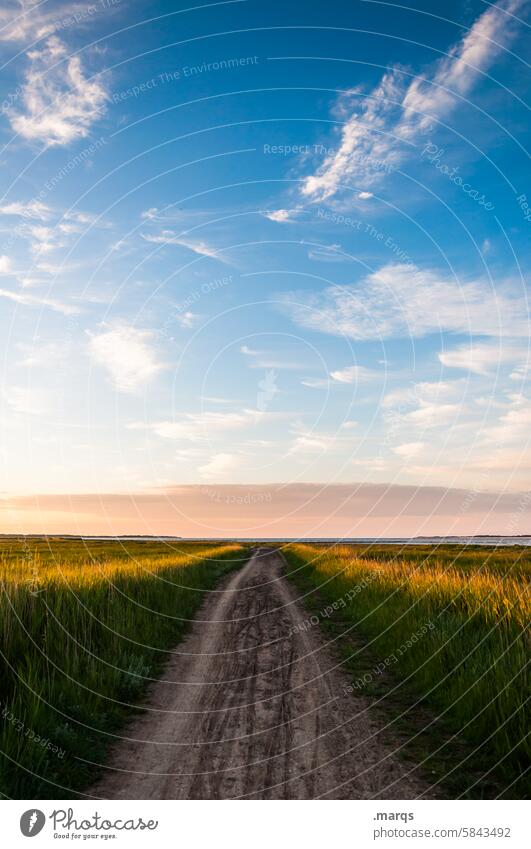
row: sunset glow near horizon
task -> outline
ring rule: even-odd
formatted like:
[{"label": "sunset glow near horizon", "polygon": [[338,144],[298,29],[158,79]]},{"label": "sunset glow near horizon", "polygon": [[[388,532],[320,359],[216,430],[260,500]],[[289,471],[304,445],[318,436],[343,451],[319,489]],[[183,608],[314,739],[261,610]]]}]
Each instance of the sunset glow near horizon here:
[{"label": "sunset glow near horizon", "polygon": [[186,4],[9,0],[0,11],[0,46],[3,62],[2,198],[0,202],[1,441],[0,533],[167,534],[186,536],[385,536],[531,533],[531,400],[529,396],[530,325],[527,285],[531,223],[528,147],[529,1],[430,3],[429,11],[376,2],[318,4],[229,2],[188,10]]}]

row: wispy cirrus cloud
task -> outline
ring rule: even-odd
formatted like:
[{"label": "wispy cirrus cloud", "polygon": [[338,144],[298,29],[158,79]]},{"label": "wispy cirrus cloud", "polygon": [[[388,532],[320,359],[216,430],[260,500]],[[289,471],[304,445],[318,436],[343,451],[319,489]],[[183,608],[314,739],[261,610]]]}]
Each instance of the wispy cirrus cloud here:
[{"label": "wispy cirrus cloud", "polygon": [[516,293],[496,292],[489,282],[481,280],[460,282],[432,269],[423,270],[407,264],[388,264],[353,285],[328,287],[320,293],[313,295],[298,293],[285,299],[285,305],[295,322],[307,328],[336,335],[341,335],[360,340],[388,338],[420,337],[443,331],[473,335],[520,337],[529,337],[529,314],[525,298]]},{"label": "wispy cirrus cloud", "polygon": [[172,420],[161,421],[149,423],[131,423],[128,428],[134,430],[146,430],[165,439],[179,440],[183,439],[195,442],[218,439],[220,434],[229,431],[238,431],[264,424],[269,424],[286,418],[285,414],[265,412],[255,409],[244,409],[237,412],[204,411],[184,414]]},{"label": "wispy cirrus cloud", "polygon": [[210,245],[203,240],[196,240],[185,238],[169,230],[166,230],[159,234],[143,234],[143,239],[148,242],[156,244],[173,245],[185,248],[200,256],[206,257],[217,260],[221,262],[229,264],[229,261],[224,252]]},{"label": "wispy cirrus cloud", "polygon": [[[108,222],[89,213],[78,210],[62,210],[52,208],[45,204],[31,201],[13,201],[0,206],[0,215],[7,218],[20,219],[10,231],[13,248],[13,256],[10,265],[10,275],[24,288],[55,284],[58,278],[70,273],[73,269],[72,264],[57,256],[56,252],[69,247],[74,237],[96,228],[108,228]],[[28,248],[32,256],[32,263],[28,268]]]},{"label": "wispy cirrus cloud", "polygon": [[53,34],[46,41],[42,48],[32,50],[27,53],[29,64],[21,92],[21,105],[16,105],[7,112],[13,130],[22,138],[28,141],[41,142],[47,146],[63,146],[87,136],[94,122],[101,117],[108,97],[106,89],[100,79],[90,78],[85,75],[80,56],[70,55],[67,45]]},{"label": "wispy cirrus cloud", "polygon": [[44,296],[31,295],[26,292],[13,291],[4,289],[0,289],[0,297],[10,300],[22,306],[37,307],[47,307],[57,312],[67,315],[75,315],[81,312],[80,308],[67,302]]},{"label": "wispy cirrus cloud", "polygon": [[[394,68],[384,74],[379,83],[368,96],[363,97],[358,89],[343,94],[336,107],[346,117],[338,148],[327,156],[314,174],[309,175],[303,182],[302,195],[311,201],[323,201],[333,196],[351,181],[370,183],[381,178],[388,168],[395,166],[403,159],[417,134],[426,132],[434,120],[442,120],[462,102],[517,31],[513,16],[524,4],[525,0],[503,0],[488,8],[476,21],[459,43],[450,49],[447,55],[435,62],[424,76],[417,76],[413,80],[400,68]],[[370,195],[365,190],[358,197],[365,199]]]}]

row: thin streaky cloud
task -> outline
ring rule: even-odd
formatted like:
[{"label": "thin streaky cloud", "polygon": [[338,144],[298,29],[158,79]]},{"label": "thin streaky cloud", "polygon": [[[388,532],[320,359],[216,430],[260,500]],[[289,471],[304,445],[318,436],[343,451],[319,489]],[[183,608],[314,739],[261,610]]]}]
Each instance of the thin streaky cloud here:
[{"label": "thin streaky cloud", "polygon": [[74,305],[48,297],[42,297],[35,295],[31,295],[25,292],[16,292],[10,290],[0,289],[0,296],[16,303],[22,306],[35,307],[47,307],[57,312],[67,315],[75,315],[81,312],[80,308]]},{"label": "thin streaky cloud", "polygon": [[359,365],[352,365],[344,368],[332,371],[330,376],[335,382],[345,384],[356,384],[362,382],[374,382],[382,379],[385,373]]},{"label": "thin streaky cloud", "polygon": [[[483,71],[490,67],[500,52],[500,46],[510,42],[516,29],[513,20],[500,14],[500,10],[515,12],[522,7],[524,0],[510,0],[492,6],[481,15],[461,41],[449,50],[448,54],[433,64],[430,72],[409,82],[398,67],[387,71],[368,97],[360,102],[359,89],[343,94],[338,102],[343,113],[350,112],[341,131],[341,140],[338,150],[329,154],[314,174],[307,176],[302,187],[302,195],[312,201],[323,201],[333,196],[351,181],[364,181],[369,184],[382,178],[388,168],[397,166],[407,153],[407,146],[413,138],[428,131],[434,121],[443,119],[460,104],[459,96],[464,97],[469,94]],[[365,191],[358,196],[366,200],[369,193]]]},{"label": "thin streaky cloud", "polygon": [[228,431],[237,431],[285,420],[291,416],[286,414],[267,412],[255,409],[244,409],[238,412],[226,412],[208,411],[193,413],[187,413],[174,420],[160,421],[149,423],[133,422],[127,427],[132,430],[146,430],[162,438],[174,440],[188,439],[192,442],[200,442],[219,438],[220,433]]},{"label": "thin streaky cloud", "polygon": [[230,264],[229,260],[223,250],[217,249],[203,241],[190,240],[177,235],[171,231],[164,231],[160,234],[143,234],[142,238],[149,243],[182,247],[200,256],[214,259],[223,263]]}]

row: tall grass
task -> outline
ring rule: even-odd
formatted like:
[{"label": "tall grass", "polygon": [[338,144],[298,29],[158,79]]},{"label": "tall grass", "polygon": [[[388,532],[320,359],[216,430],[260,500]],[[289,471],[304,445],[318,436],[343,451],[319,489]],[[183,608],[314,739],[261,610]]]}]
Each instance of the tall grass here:
[{"label": "tall grass", "polygon": [[242,546],[182,544],[173,552],[167,545],[148,542],[137,543],[28,540],[10,539],[0,543],[0,578],[2,593],[0,605],[1,656],[0,661],[0,793],[10,797],[47,798],[66,797],[95,777],[93,764],[101,761],[116,732],[139,700],[148,680],[157,674],[169,648],[181,639],[206,590],[213,588],[220,577],[240,564],[247,554]]},{"label": "tall grass", "polygon": [[445,761],[440,775],[460,793],[471,796],[491,795],[504,791],[508,796],[521,794],[526,786],[523,776],[529,764],[528,717],[525,710],[529,695],[527,674],[528,648],[530,551],[520,548],[495,549],[448,546],[411,548],[336,546],[326,550],[312,545],[292,545],[286,550],[291,576],[315,608],[341,600],[320,619],[323,623],[336,618],[335,636],[357,689],[384,700],[388,708],[398,705],[396,714],[402,713],[405,695],[412,715],[419,703],[429,708],[428,731],[417,738],[435,764],[437,748]]}]

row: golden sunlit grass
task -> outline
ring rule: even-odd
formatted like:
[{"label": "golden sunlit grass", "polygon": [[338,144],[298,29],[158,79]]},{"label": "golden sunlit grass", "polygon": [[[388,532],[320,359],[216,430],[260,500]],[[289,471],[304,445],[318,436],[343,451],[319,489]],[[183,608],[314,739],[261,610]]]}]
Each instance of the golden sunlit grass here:
[{"label": "golden sunlit grass", "polygon": [[[338,602],[335,610],[320,617],[321,624],[329,623],[353,677],[356,690],[391,702],[388,693],[393,690],[396,698],[411,700],[406,712],[414,715],[416,705],[428,706],[435,719],[428,732],[430,761],[439,747],[439,771],[453,787],[472,796],[491,792],[495,783],[509,795],[523,791],[521,777],[529,764],[527,706],[529,693],[526,666],[528,662],[529,586],[531,551],[518,547],[492,549],[484,547],[418,546],[399,550],[396,546],[335,546],[328,549],[310,545],[292,545],[286,551],[292,577],[314,608]],[[458,735],[447,745],[442,734]]]},{"label": "golden sunlit grass", "polygon": [[0,791],[5,795],[21,798],[65,797],[95,776],[92,764],[101,762],[114,735],[142,694],[147,681],[156,675],[168,650],[179,641],[196,612],[205,590],[212,589],[221,575],[240,565],[247,554],[242,546],[232,545],[138,542],[10,539],[0,541],[0,578],[2,586],[0,613],[2,648],[0,687],[1,749]]}]

